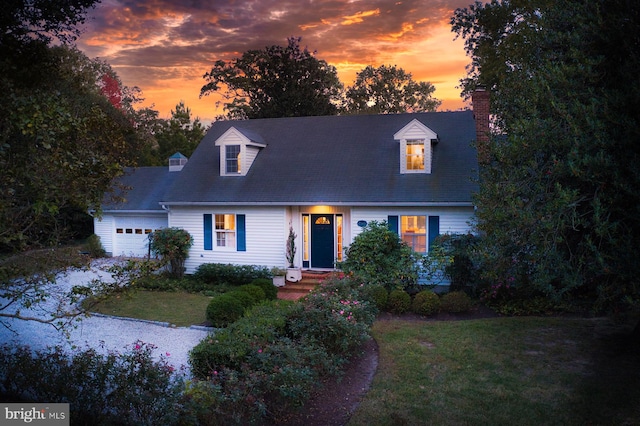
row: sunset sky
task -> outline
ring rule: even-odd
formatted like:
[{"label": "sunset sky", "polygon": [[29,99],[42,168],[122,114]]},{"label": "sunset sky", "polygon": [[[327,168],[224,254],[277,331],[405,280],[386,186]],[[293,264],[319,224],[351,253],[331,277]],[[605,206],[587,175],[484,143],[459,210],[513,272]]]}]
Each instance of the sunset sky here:
[{"label": "sunset sky", "polygon": [[116,71],[126,86],[139,86],[145,99],[143,106],[152,106],[160,112],[161,118],[168,118],[178,102],[183,101],[203,122],[209,122],[222,110],[216,110],[217,95],[199,98],[200,89],[206,83],[203,76],[216,60],[227,60],[242,56],[243,52],[272,45],[286,45],[286,37],[302,36],[301,45],[317,52],[316,56],[337,68],[339,77],[345,86],[353,84],[356,73],[368,65],[397,65],[413,75],[414,80],[431,82],[436,88],[434,96],[443,101],[440,110],[456,110],[465,106],[457,87],[469,61],[464,52],[462,39],[455,40],[448,23],[455,8],[468,6],[472,0],[212,0],[103,0],[90,14],[78,43],[79,48],[91,58],[98,57],[107,61]]}]

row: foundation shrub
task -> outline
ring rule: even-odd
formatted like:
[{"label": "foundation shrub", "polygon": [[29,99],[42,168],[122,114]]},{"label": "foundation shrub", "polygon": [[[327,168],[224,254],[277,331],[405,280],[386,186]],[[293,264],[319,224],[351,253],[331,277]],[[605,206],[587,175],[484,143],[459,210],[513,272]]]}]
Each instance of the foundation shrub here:
[{"label": "foundation shrub", "polygon": [[217,285],[226,284],[234,286],[238,286],[251,283],[254,280],[260,278],[271,278],[270,270],[266,267],[253,265],[239,265],[227,264],[210,263],[203,264],[198,267],[193,275],[195,279],[209,286],[213,286]]},{"label": "foundation shrub", "polygon": [[417,284],[419,270],[418,263],[413,250],[400,239],[397,233],[389,229],[386,222],[380,222],[372,221],[355,237],[353,242],[346,251],[346,260],[340,264],[341,269],[347,273],[353,275],[363,283],[382,285],[389,291],[396,289],[403,289]]},{"label": "foundation shrub", "polygon": [[409,294],[403,290],[397,289],[390,292],[388,299],[387,306],[387,310],[392,313],[396,314],[400,314],[404,313],[408,311],[411,305],[411,298]]},{"label": "foundation shrub", "polygon": [[381,285],[371,285],[366,287],[365,293],[365,297],[372,303],[376,306],[379,311],[384,311],[386,308],[389,294],[385,287]]},{"label": "foundation shrub", "polygon": [[92,234],[87,238],[86,243],[87,250],[89,254],[92,258],[100,258],[106,256],[106,252],[102,244],[100,237],[96,234]]},{"label": "foundation shrub", "polygon": [[213,298],[207,307],[206,312],[206,316],[209,322],[215,327],[225,327],[243,316],[245,309],[241,300],[230,293],[226,293],[217,297]]},{"label": "foundation shrub", "polygon": [[447,312],[452,313],[456,313],[467,312],[471,310],[472,304],[472,300],[465,292],[461,291],[454,291],[446,294],[442,296],[441,301],[441,310]]},{"label": "foundation shrub", "polygon": [[422,315],[429,316],[438,313],[441,303],[440,297],[432,291],[428,290],[422,290],[415,295],[412,302],[411,307],[411,311],[417,314]]},{"label": "foundation shrub", "polygon": [[250,308],[256,304],[256,300],[254,296],[247,292],[238,290],[235,290],[224,294],[231,296],[240,302],[242,306],[245,310]]},{"label": "foundation shrub", "polygon": [[276,300],[278,292],[277,287],[273,283],[272,279],[263,278],[259,278],[252,281],[251,284],[260,287],[264,292],[265,296],[267,300]]}]

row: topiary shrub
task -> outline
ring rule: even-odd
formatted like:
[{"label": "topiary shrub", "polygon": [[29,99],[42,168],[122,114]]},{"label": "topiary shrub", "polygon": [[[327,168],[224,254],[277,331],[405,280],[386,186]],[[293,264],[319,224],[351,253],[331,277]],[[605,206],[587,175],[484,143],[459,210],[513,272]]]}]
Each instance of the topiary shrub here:
[{"label": "topiary shrub", "polygon": [[254,306],[257,302],[256,298],[248,292],[244,291],[238,289],[224,294],[234,297],[241,303],[245,310]]},{"label": "topiary shrub", "polygon": [[472,305],[472,301],[470,297],[465,293],[461,291],[454,291],[446,294],[442,296],[440,306],[442,311],[453,313],[467,312],[471,309]]},{"label": "topiary shrub", "polygon": [[364,293],[365,297],[373,303],[374,303],[378,310],[383,312],[386,308],[389,294],[385,287],[381,285],[371,285],[366,287]]},{"label": "topiary shrub", "polygon": [[411,307],[412,312],[421,315],[425,315],[427,316],[436,314],[439,310],[440,306],[440,299],[438,295],[432,291],[428,290],[422,290],[414,296]]},{"label": "topiary shrub", "polygon": [[273,280],[264,278],[259,278],[252,281],[250,285],[255,285],[261,288],[264,292],[265,296],[267,300],[277,300],[278,291],[277,287],[273,284]]},{"label": "topiary shrub", "polygon": [[408,293],[403,290],[396,289],[391,292],[388,297],[387,308],[388,311],[395,314],[400,314],[404,313],[408,311],[411,305],[411,298]]},{"label": "topiary shrub", "polygon": [[254,300],[254,304],[256,304],[266,300],[266,296],[262,288],[256,285],[250,284],[239,286],[237,291],[244,292],[250,295]]},{"label": "topiary shrub", "polygon": [[240,299],[235,297],[232,294],[228,293],[219,296],[211,300],[206,310],[206,316],[209,322],[215,327],[225,327],[243,316],[245,309]]}]

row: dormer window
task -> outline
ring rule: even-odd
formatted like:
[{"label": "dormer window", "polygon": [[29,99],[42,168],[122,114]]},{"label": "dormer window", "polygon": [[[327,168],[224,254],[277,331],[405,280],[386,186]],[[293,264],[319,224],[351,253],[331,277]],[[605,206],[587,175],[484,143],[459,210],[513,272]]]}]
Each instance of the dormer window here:
[{"label": "dormer window", "polygon": [[411,171],[424,172],[425,166],[425,145],[424,140],[420,139],[412,139],[406,141],[406,166],[407,172]]},{"label": "dormer window", "polygon": [[225,170],[226,174],[241,173],[241,163],[240,159],[241,153],[241,145],[226,145],[225,148]]},{"label": "dormer window", "polygon": [[247,174],[258,154],[261,149],[266,147],[266,145],[260,136],[250,131],[231,127],[221,136],[215,141],[215,145],[220,147],[220,176],[243,176]]},{"label": "dormer window", "polygon": [[438,138],[437,134],[415,118],[394,135],[394,139],[400,141],[400,149],[399,156],[400,162],[399,166],[401,174],[421,173],[426,174],[430,174],[432,170],[432,142],[437,142]]}]

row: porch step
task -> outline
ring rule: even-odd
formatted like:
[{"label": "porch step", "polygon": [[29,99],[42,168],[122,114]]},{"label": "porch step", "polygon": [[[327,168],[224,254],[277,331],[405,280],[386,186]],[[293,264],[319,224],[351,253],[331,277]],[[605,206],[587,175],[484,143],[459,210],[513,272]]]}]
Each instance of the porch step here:
[{"label": "porch step", "polygon": [[285,300],[296,300],[306,295],[311,291],[323,280],[330,276],[332,272],[302,271],[302,278],[300,281],[296,282],[285,281],[285,285],[278,288],[278,298]]}]

